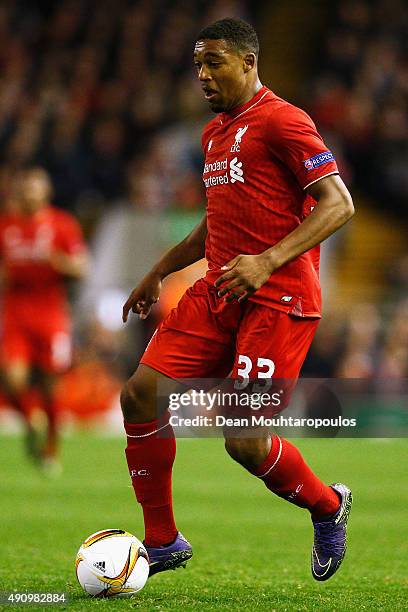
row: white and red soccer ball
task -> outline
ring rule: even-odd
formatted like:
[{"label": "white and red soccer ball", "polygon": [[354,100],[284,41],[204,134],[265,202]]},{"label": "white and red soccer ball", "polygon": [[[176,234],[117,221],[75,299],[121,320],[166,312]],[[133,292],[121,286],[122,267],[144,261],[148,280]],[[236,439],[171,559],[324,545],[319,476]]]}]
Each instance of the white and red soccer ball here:
[{"label": "white and red soccer ball", "polygon": [[78,580],[85,592],[94,597],[130,597],[142,589],[146,583],[149,573],[149,564],[148,555],[144,546],[136,537],[125,531],[118,529],[107,529],[93,534],[86,539],[78,550],[76,561],[76,572]]}]

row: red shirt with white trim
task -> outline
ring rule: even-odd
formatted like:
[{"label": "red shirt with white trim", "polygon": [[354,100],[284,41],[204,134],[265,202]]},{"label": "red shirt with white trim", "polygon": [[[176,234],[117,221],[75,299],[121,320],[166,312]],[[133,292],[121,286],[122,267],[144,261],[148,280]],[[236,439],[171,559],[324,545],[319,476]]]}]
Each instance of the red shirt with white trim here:
[{"label": "red shirt with white trim", "polygon": [[[328,149],[310,117],[303,111],[277,96],[264,85],[250,101],[228,113],[221,113],[206,125],[203,131],[202,142],[205,158],[203,177],[207,195],[207,225],[206,256],[209,268],[205,278],[211,284],[222,274],[221,267],[239,254],[258,254],[271,247],[296,228],[312,210],[316,202],[305,190],[311,184],[338,171],[333,155]],[[320,246],[317,246],[274,272],[266,283],[248,299],[300,317],[321,317],[321,293],[319,279]]]},{"label": "red shirt with white trim", "polygon": [[0,216],[0,258],[5,277],[4,296],[7,303],[21,301],[21,297],[25,294],[27,300],[43,306],[46,313],[51,308],[64,310],[66,306],[66,292],[63,276],[54,270],[49,261],[50,252],[59,251],[68,254],[79,254],[85,251],[85,246],[80,226],[77,220],[69,213],[47,205],[32,215],[12,214]]}]

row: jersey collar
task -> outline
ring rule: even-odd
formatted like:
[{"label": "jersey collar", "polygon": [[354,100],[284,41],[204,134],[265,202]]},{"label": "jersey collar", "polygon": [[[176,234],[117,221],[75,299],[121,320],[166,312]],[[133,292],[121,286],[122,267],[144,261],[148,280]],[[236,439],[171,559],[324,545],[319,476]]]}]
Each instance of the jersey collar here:
[{"label": "jersey collar", "polygon": [[230,112],[226,113],[226,112],[221,114],[221,122],[223,123],[236,117],[248,109],[253,105],[257,103],[260,99],[268,90],[267,86],[262,86],[258,92],[248,101],[244,104],[233,108]]}]

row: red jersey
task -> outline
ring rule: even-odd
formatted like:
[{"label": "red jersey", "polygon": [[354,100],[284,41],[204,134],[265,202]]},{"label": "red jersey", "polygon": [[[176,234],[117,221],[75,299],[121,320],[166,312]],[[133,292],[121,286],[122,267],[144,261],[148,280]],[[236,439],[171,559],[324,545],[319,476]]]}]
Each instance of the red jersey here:
[{"label": "red jersey", "polygon": [[66,301],[66,292],[62,275],[55,271],[49,262],[49,254],[54,251],[61,251],[67,254],[74,254],[83,252],[85,248],[80,225],[72,215],[56,208],[48,206],[31,215],[13,214],[0,216],[0,257],[5,276],[4,296],[7,303],[15,297],[19,300],[23,291],[29,301],[40,302],[50,308],[64,308]]},{"label": "red jersey", "polygon": [[[327,148],[311,119],[305,112],[280,98],[264,85],[250,101],[228,113],[221,113],[206,125],[203,132],[202,142],[205,159],[203,178],[207,194],[207,228],[206,253],[209,269],[205,278],[211,285],[222,273],[220,268],[239,254],[259,254],[274,245],[298,226],[317,202],[304,191],[308,186],[322,178],[339,172],[333,156]],[[248,299],[297,316],[321,317],[321,295],[319,279],[319,245],[274,272],[266,283]]]}]

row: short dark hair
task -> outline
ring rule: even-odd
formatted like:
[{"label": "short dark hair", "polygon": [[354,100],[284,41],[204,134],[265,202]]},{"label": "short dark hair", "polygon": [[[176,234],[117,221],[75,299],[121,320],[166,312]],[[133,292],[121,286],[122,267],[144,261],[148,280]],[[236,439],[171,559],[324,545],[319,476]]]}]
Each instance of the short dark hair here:
[{"label": "short dark hair", "polygon": [[259,43],[257,34],[254,28],[248,23],[240,19],[226,18],[217,21],[202,29],[197,38],[197,40],[211,39],[216,40],[221,39],[225,40],[239,51],[254,53],[258,58],[259,50]]}]

